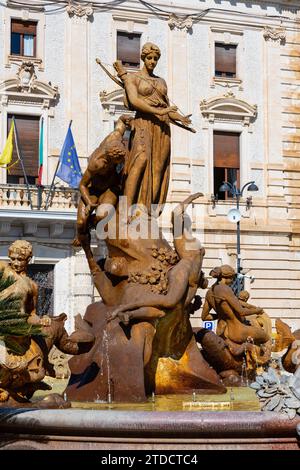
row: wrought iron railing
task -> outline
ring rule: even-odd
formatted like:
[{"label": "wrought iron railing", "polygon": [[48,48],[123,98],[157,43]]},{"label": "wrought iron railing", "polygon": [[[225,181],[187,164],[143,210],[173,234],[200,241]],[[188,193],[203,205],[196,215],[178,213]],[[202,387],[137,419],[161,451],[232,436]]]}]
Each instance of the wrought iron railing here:
[{"label": "wrought iron railing", "polygon": [[55,186],[49,198],[50,186],[39,186],[29,185],[29,186],[18,184],[0,184],[0,209],[4,209],[45,210],[64,210],[68,211],[75,210],[78,204],[79,193],[76,189]]}]

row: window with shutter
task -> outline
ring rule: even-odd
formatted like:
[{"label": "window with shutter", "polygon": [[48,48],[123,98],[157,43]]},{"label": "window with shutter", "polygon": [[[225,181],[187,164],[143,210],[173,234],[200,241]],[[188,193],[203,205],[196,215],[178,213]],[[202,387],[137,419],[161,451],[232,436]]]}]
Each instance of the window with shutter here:
[{"label": "window with shutter", "polygon": [[[18,138],[19,151],[24,163],[24,167],[29,184],[36,184],[38,176],[39,146],[39,124],[40,118],[36,116],[14,115],[15,119],[15,124],[17,132]],[[7,173],[7,183],[21,184],[25,183],[23,170],[20,162],[19,161],[9,169]],[[17,161],[18,157],[15,142],[14,142],[12,162]],[[9,133],[11,123],[12,115],[8,115],[8,124],[7,128]]]},{"label": "window with shutter", "polygon": [[36,57],[36,38],[37,22],[29,21],[24,21],[17,19],[11,19],[11,55],[18,55],[32,57]]},{"label": "window with shutter", "polygon": [[44,264],[30,264],[27,268],[27,272],[30,278],[36,282],[38,286],[38,296],[36,308],[37,314],[40,316],[46,315],[53,316],[54,298],[54,265]]},{"label": "window with shutter", "polygon": [[227,77],[236,78],[236,55],[237,45],[228,45],[220,43],[215,43],[215,76]]},{"label": "window with shutter", "polygon": [[218,199],[226,199],[230,197],[230,194],[218,191],[223,182],[226,181],[239,187],[240,159],[240,133],[235,133],[218,131],[214,131],[214,194],[218,196]]},{"label": "window with shutter", "polygon": [[136,68],[140,68],[140,44],[141,34],[133,33],[122,32],[118,31],[117,34],[117,60],[121,60],[123,65],[127,67]]}]

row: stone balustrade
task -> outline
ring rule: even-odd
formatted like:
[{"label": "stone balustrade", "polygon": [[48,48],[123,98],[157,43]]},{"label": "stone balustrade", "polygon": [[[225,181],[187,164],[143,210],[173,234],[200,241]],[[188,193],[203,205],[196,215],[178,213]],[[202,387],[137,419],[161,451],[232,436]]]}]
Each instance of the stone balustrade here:
[{"label": "stone balustrade", "polygon": [[79,194],[77,190],[71,188],[61,187],[55,187],[50,196],[47,204],[47,200],[50,188],[49,186],[44,186],[40,187],[29,185],[28,189],[26,185],[0,184],[0,209],[18,209],[31,210],[29,209],[38,210],[45,210],[48,204],[47,210],[51,211],[52,210],[59,211],[64,210],[69,211],[77,208]]}]

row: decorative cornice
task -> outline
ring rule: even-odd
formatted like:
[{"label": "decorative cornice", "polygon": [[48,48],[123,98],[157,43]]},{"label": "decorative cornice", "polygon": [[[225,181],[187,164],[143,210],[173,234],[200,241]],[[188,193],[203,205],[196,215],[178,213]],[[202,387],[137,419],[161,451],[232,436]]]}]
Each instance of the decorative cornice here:
[{"label": "decorative cornice", "polygon": [[75,16],[80,18],[84,17],[88,18],[87,19],[93,15],[93,9],[92,4],[88,4],[84,6],[79,5],[75,5],[71,1],[68,6],[67,5],[66,10],[70,17],[71,17]]},{"label": "decorative cornice", "polygon": [[0,88],[1,104],[8,104],[8,100],[13,100],[30,101],[42,101],[44,107],[49,107],[51,102],[57,98],[58,94],[58,86],[53,86],[49,81],[49,83],[38,80],[35,71],[35,66],[33,62],[29,61],[23,61],[20,66],[14,78],[7,79],[0,83]]},{"label": "decorative cornice", "polygon": [[285,43],[286,37],[286,32],[284,28],[273,28],[266,26],[264,29],[263,35],[266,41],[267,41],[271,40],[276,42]]},{"label": "decorative cornice", "polygon": [[102,105],[104,109],[108,114],[113,115],[121,113],[127,114],[131,116],[134,114],[127,109],[124,103],[124,90],[120,88],[110,92],[104,90],[99,93],[100,100]]},{"label": "decorative cornice", "polygon": [[184,30],[187,32],[192,29],[193,25],[193,19],[189,16],[187,16],[183,18],[181,18],[174,14],[171,14],[168,21],[168,24],[171,30],[175,29],[180,30]]},{"label": "decorative cornice", "polygon": [[244,101],[237,98],[231,90],[219,97],[206,100],[205,99],[200,102],[200,109],[204,118],[212,124],[215,120],[222,121],[228,121],[241,122],[245,126],[249,126],[251,122],[257,117],[257,105],[252,105]]}]

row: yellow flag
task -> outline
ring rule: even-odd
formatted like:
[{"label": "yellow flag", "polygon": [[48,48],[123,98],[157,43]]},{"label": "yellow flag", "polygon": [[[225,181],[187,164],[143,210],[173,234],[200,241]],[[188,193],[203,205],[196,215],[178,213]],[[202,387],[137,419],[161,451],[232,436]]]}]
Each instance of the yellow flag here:
[{"label": "yellow flag", "polygon": [[3,151],[1,155],[0,156],[0,165],[7,165],[11,162],[12,158],[13,148],[13,141],[14,125],[14,121],[12,121],[11,126],[7,140]]}]

